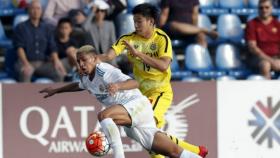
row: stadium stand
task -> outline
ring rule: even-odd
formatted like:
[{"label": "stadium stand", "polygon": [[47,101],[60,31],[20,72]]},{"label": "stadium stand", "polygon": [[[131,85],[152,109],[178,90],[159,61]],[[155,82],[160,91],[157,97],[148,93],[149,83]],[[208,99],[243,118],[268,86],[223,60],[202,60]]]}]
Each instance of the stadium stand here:
[{"label": "stadium stand", "polygon": [[214,69],[214,64],[213,66],[212,60],[209,53],[208,49],[201,46],[197,44],[192,44],[188,46],[185,51],[185,66],[187,70],[191,71],[199,77],[203,79],[213,79],[216,77],[216,73]]},{"label": "stadium stand", "polygon": [[133,16],[132,14],[123,12],[124,13],[120,13],[117,17],[117,21],[116,19],[117,23],[116,24],[117,26],[117,35],[118,37],[125,34],[132,32],[135,30],[134,27]]},{"label": "stadium stand", "polygon": [[[198,26],[202,28],[209,29],[207,30],[212,30],[212,23],[209,16],[205,14],[199,14],[198,17]],[[214,41],[209,37],[207,35],[207,40],[208,44],[211,44],[209,45],[213,44]]]},{"label": "stadium stand", "polygon": [[12,41],[9,39],[7,37],[5,33],[5,31],[1,21],[0,22],[0,47],[3,48],[11,48],[12,46]]},{"label": "stadium stand", "polygon": [[225,43],[226,44],[221,44],[217,47],[216,52],[215,60],[215,64],[218,70],[224,72],[230,76],[231,76],[238,79],[243,79],[249,74],[249,70],[247,70],[242,62],[240,57],[240,53],[238,49],[233,45]]},{"label": "stadium stand", "polygon": [[240,19],[237,15],[233,14],[223,14],[218,17],[217,26],[217,30],[219,35],[218,42],[222,43],[229,42],[235,43],[238,44],[243,40],[244,31],[242,27],[242,24]]},{"label": "stadium stand", "polygon": [[16,25],[29,19],[29,18],[28,14],[19,14],[15,16],[13,23],[13,28],[17,27],[16,26]]}]

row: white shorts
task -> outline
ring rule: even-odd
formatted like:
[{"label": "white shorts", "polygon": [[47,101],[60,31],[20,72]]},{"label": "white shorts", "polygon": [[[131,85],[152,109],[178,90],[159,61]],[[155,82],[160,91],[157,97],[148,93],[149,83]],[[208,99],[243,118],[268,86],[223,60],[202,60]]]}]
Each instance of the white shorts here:
[{"label": "white shorts", "polygon": [[127,136],[135,140],[141,144],[142,146],[148,150],[151,150],[152,145],[154,138],[155,133],[159,132],[160,130],[156,127],[155,120],[154,120],[152,107],[150,101],[145,97],[141,97],[129,102],[128,103],[123,105],[129,113],[132,120],[132,126],[130,127],[124,127],[125,133],[126,131]]}]

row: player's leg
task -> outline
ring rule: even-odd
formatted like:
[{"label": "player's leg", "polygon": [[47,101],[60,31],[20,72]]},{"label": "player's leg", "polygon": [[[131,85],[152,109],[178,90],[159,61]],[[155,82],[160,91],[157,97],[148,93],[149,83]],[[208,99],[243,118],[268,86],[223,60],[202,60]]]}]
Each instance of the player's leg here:
[{"label": "player's leg", "polygon": [[200,156],[196,154],[189,151],[183,149],[169,139],[169,137],[165,134],[161,132],[157,132],[154,136],[154,138],[152,146],[152,151],[159,153],[163,155],[169,156],[171,158],[201,158]]},{"label": "player's leg", "polygon": [[[151,94],[147,94],[150,101],[152,103],[154,114],[155,119],[157,127],[161,129],[164,126],[165,122],[165,114],[170,106],[172,101],[173,96],[171,92],[166,92],[156,93],[156,92]],[[184,149],[200,155],[203,157],[205,157],[206,156],[208,152],[206,148],[194,145],[182,140],[175,137],[176,136],[170,136],[169,134],[169,137],[173,142],[177,144]],[[151,157],[154,158],[163,158],[163,156],[157,155],[152,154]]]},{"label": "player's leg", "polygon": [[114,105],[102,111],[98,114],[98,119],[103,130],[109,141],[110,142],[114,152],[114,158],[124,158],[124,152],[122,143],[119,130],[117,126],[118,125],[129,125],[131,124],[131,120],[126,110],[122,106],[118,105]]}]

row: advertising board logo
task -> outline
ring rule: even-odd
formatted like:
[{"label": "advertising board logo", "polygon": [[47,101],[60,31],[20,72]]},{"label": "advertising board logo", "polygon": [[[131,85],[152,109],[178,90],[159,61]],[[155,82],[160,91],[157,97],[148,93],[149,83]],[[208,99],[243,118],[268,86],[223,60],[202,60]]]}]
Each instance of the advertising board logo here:
[{"label": "advertising board logo", "polygon": [[255,139],[258,144],[261,145],[266,143],[267,141],[267,147],[269,148],[273,148],[273,142],[278,142],[276,143],[280,144],[280,100],[274,103],[272,97],[268,97],[265,103],[259,100],[256,103],[252,108],[251,111],[254,116],[254,120],[249,120],[248,123],[249,126],[255,127],[251,135],[253,139]]},{"label": "advertising board logo", "polygon": [[166,114],[165,119],[166,117],[167,125],[163,128],[165,128],[164,130],[169,134],[173,135],[181,139],[183,139],[187,136],[188,128],[188,124],[186,116],[183,112],[183,111],[191,106],[192,106],[200,101],[198,97],[197,99],[197,94],[194,94],[186,98],[180,102],[176,105],[172,105]]}]

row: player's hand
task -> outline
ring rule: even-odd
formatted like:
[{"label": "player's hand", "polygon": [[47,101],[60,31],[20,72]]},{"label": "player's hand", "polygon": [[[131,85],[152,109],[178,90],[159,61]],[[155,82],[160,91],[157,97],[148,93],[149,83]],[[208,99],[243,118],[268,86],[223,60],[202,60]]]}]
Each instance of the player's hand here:
[{"label": "player's hand", "polygon": [[29,63],[24,65],[23,65],[21,70],[22,70],[23,73],[28,76],[33,75],[31,74],[35,71],[34,70],[33,66]]},{"label": "player's hand", "polygon": [[123,43],[121,44],[126,45],[124,46],[128,49],[128,53],[129,52],[131,56],[136,56],[137,57],[139,53],[134,47],[134,46],[129,43],[129,42],[125,40],[121,42]]},{"label": "player's hand", "polygon": [[55,69],[61,74],[59,75],[66,76],[67,73],[61,61],[60,60],[56,60],[54,63]]},{"label": "player's hand", "polygon": [[119,88],[118,84],[114,83],[112,83],[108,85],[107,89],[109,93],[111,96],[115,95],[115,94],[119,89]]},{"label": "player's hand", "polygon": [[38,92],[41,93],[48,93],[43,97],[46,98],[53,96],[56,92],[56,90],[50,87],[46,88],[45,88]]}]

